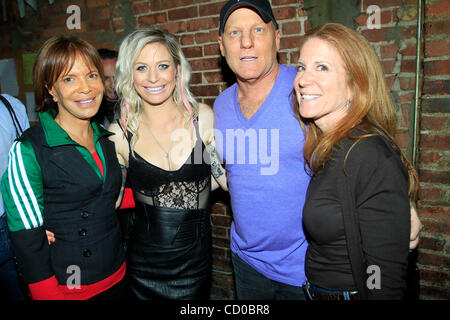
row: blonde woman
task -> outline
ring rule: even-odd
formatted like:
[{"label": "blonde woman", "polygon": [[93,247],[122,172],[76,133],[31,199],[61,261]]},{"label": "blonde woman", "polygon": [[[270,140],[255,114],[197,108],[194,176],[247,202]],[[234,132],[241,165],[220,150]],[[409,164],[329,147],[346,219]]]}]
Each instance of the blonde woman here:
[{"label": "blonde woman", "polygon": [[118,158],[126,171],[136,202],[136,216],[128,251],[128,273],[132,290],[138,299],[208,299],[211,267],[210,212],[211,173],[224,189],[226,185],[224,172],[215,155],[213,128],[213,113],[209,106],[197,102],[189,90],[190,67],[175,37],[166,31],[151,27],[135,31],[125,38],[120,48],[116,71],[116,90],[121,100],[122,110],[121,122],[110,126],[109,130],[116,133],[111,139],[115,142]]},{"label": "blonde woman", "polygon": [[416,173],[394,140],[397,125],[396,112],[388,91],[381,66],[372,47],[360,34],[339,24],[328,24],[307,33],[300,51],[297,75],[294,82],[301,122],[308,127],[304,153],[312,179],[308,189],[303,214],[304,227],[309,244],[306,256],[305,268],[307,279],[306,290],[310,298],[331,300],[370,299],[403,299],[405,291],[410,229],[410,198],[414,198],[418,186]]}]

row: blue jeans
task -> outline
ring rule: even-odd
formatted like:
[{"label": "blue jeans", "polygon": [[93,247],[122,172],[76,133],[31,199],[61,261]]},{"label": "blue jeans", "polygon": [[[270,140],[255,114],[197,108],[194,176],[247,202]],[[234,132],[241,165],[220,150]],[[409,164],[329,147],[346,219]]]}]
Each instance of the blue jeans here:
[{"label": "blue jeans", "polygon": [[[335,291],[329,290],[314,286],[308,281],[306,281],[305,288],[306,293],[307,295],[310,300],[316,300],[318,299],[314,299],[314,291],[318,293],[331,294],[335,294],[342,295],[343,299],[341,298],[340,300],[352,300],[352,296],[357,294],[357,291]],[[339,299],[332,299],[334,300],[338,300]]]},{"label": "blue jeans", "polygon": [[0,291],[0,295],[2,298],[5,294],[7,299],[18,300],[24,300],[25,298],[24,294],[22,290],[20,282],[18,278],[15,266],[14,255],[9,234],[9,230],[6,221],[6,214],[3,214],[0,218]]},{"label": "blue jeans", "polygon": [[232,261],[234,269],[236,291],[237,299],[242,300],[306,300],[306,298],[302,287],[293,286],[272,280],[262,275],[246,263],[236,254],[232,251]]}]

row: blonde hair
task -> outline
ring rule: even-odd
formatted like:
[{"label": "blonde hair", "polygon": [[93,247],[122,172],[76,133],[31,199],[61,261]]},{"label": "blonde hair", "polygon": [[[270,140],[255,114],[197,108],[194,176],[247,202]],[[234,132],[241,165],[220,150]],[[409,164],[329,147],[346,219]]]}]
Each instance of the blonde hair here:
[{"label": "blonde hair", "polygon": [[121,102],[121,115],[122,121],[127,123],[125,130],[129,130],[133,135],[131,142],[131,148],[133,156],[134,154],[134,146],[138,138],[139,117],[142,112],[141,108],[142,104],[141,98],[136,91],[134,85],[133,72],[134,64],[140,53],[147,44],[156,43],[163,44],[168,50],[178,70],[176,85],[173,94],[173,99],[176,105],[184,105],[186,125],[194,119],[198,114],[198,103],[190,90],[189,85],[192,71],[189,63],[182,52],[181,47],[175,36],[167,31],[152,26],[138,29],[128,35],[123,41],[120,47],[115,72],[116,84],[115,88]]},{"label": "blonde hair", "polygon": [[[298,104],[295,100],[297,115],[302,124],[308,127],[304,149],[304,155],[311,174],[316,174],[322,169],[325,162],[330,159],[333,149],[343,137],[348,137],[356,140],[355,144],[364,138],[374,135],[380,135],[386,139],[399,154],[409,173],[409,193],[411,198],[415,197],[418,187],[418,178],[416,172],[394,139],[397,128],[397,115],[385,79],[384,73],[377,55],[367,40],[357,32],[338,23],[329,23],[307,32],[300,48],[310,39],[318,38],[326,41],[336,49],[342,58],[347,74],[347,84],[353,94],[349,106],[349,113],[329,132],[323,133],[312,119],[303,119],[298,113]],[[355,137],[350,134],[353,127],[367,133],[361,136]]]}]

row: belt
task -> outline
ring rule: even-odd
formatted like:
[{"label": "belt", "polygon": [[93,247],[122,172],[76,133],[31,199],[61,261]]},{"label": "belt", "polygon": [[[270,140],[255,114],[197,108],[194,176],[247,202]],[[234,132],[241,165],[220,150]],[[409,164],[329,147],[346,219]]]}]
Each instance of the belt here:
[{"label": "belt", "polygon": [[304,289],[308,297],[312,300],[359,300],[358,291],[332,291],[316,287],[307,282],[303,285],[303,289]]}]

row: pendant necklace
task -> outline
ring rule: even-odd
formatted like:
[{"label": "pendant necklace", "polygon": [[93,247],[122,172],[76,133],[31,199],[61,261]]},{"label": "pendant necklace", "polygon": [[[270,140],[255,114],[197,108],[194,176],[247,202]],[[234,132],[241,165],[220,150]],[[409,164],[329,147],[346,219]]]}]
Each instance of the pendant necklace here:
[{"label": "pendant necklace", "polygon": [[[148,128],[150,133],[155,141],[159,147],[163,152],[166,159],[167,159],[169,170],[170,171],[172,170],[171,165],[170,157],[170,153],[172,146],[172,140],[170,137],[170,145],[168,150],[166,151],[153,133],[150,127],[150,125],[148,125]],[[177,111],[177,114],[174,127],[174,128],[171,133],[171,135],[176,128],[178,124],[179,115]]]}]

